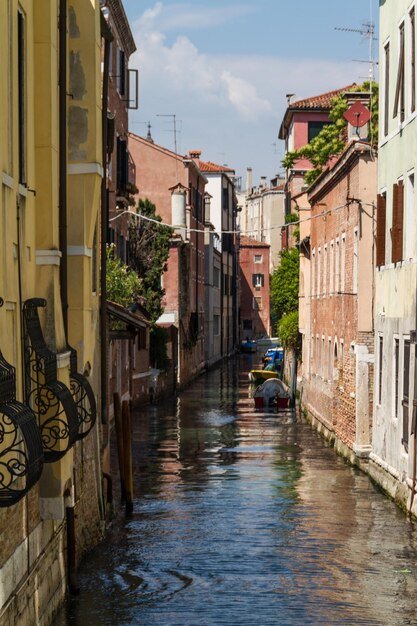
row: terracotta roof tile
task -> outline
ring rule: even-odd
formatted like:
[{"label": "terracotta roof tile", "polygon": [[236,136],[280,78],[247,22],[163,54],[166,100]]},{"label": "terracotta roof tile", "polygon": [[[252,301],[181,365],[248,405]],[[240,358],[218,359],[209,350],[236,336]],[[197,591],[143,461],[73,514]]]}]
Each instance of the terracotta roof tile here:
[{"label": "terracotta roof tile", "polygon": [[290,110],[295,109],[310,109],[331,109],[331,102],[333,98],[348,91],[357,86],[355,82],[349,85],[326,93],[289,103],[288,107]]},{"label": "terracotta roof tile", "polygon": [[202,172],[211,173],[221,172],[230,173],[235,173],[235,170],[224,165],[220,165],[210,162],[204,162],[199,159],[195,159],[198,167]]}]

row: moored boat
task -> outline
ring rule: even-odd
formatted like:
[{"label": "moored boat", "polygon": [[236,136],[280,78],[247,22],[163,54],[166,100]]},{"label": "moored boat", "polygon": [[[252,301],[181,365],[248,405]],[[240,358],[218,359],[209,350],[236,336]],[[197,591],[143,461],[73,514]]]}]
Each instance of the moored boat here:
[{"label": "moored boat", "polygon": [[286,385],[280,379],[268,379],[256,388],[254,395],[255,408],[266,408],[270,407],[285,408],[288,406],[289,394]]}]

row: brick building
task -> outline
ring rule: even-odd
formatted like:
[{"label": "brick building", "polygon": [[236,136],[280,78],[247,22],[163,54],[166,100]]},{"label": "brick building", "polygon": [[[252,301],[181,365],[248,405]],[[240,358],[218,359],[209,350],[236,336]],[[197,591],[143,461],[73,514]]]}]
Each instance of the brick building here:
[{"label": "brick building", "polygon": [[369,144],[361,141],[352,141],[333,166],[322,174],[308,190],[308,200],[311,205],[310,238],[304,238],[305,272],[309,274],[309,291],[303,290],[304,317],[308,312],[309,320],[305,320],[308,332],[303,339],[303,401],[308,412],[318,423],[359,456],[366,456],[370,454],[371,432],[373,365],[373,264],[374,252],[373,209],[376,196],[376,160]]},{"label": "brick building", "polygon": [[204,235],[205,191],[206,179],[191,156],[182,156],[154,143],[150,135],[145,139],[130,132],[129,137],[129,148],[135,167],[137,188],[139,188],[138,198],[150,200],[156,207],[156,212],[161,218],[163,223],[176,225],[171,241],[167,269],[162,278],[165,295],[163,301],[164,312],[157,324],[175,330],[177,348],[172,350],[172,357],[176,373],[176,383],[181,386],[187,383],[203,369],[205,364],[204,345]]},{"label": "brick building", "polygon": [[240,335],[242,340],[249,339],[254,339],[270,335],[270,279],[269,275],[270,261],[270,245],[242,235],[240,238],[239,249],[240,283]]}]

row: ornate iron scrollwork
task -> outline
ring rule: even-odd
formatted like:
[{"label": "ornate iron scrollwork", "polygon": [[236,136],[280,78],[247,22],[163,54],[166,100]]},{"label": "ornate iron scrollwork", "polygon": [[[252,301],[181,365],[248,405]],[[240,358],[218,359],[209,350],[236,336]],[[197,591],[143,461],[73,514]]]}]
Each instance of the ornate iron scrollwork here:
[{"label": "ornate iron scrollwork", "polygon": [[80,440],[87,436],[93,427],[96,421],[97,411],[94,393],[86,377],[77,371],[77,354],[74,348],[69,347],[70,353],[70,388],[77,407],[78,419],[78,434],[77,438]]},{"label": "ornate iron scrollwork", "polygon": [[43,466],[43,454],[41,437],[36,421],[36,416],[28,406],[16,400],[16,383],[15,368],[6,361],[0,351],[0,507],[6,507],[11,506],[23,498],[38,480],[41,474]]},{"label": "ornate iron scrollwork", "polygon": [[32,298],[25,302],[23,308],[26,332],[25,358],[25,387],[26,401],[36,413],[42,440],[45,462],[54,462],[63,457],[76,441],[78,433],[78,417],[77,408],[70,390],[64,383],[57,378],[57,355],[47,347],[39,320],[38,307],[46,307],[46,300],[39,298]]}]

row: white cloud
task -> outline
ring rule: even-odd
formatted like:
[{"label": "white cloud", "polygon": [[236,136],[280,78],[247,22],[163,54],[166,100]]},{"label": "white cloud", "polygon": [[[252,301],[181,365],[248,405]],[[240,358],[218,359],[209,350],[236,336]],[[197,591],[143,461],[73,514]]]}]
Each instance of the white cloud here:
[{"label": "white cloud", "polygon": [[165,5],[161,2],[157,2],[154,7],[145,11],[139,21],[139,27],[143,29],[156,28],[164,32],[172,30],[193,28],[194,29],[204,29],[222,25],[241,16],[247,15],[255,11],[255,7],[250,4],[236,3],[232,6],[215,7],[204,4],[199,6],[181,3]]},{"label": "white cloud", "polygon": [[[141,133],[146,128],[133,125],[152,120],[154,137],[157,142],[172,148],[171,138],[163,135],[163,122],[154,120],[156,113],[175,113],[182,122],[182,134],[178,139],[178,144],[184,146],[184,152],[190,148],[201,148],[208,159],[226,162],[240,171],[254,159],[258,161],[263,174],[275,173],[277,158],[273,156],[273,147],[286,106],[285,94],[291,92],[301,98],[318,94],[341,87],[355,80],[363,71],[362,64],[332,60],[288,58],[256,55],[225,55],[203,54],[187,36],[181,35],[168,44],[165,32],[173,23],[173,16],[160,1],[147,10],[133,27],[138,50],[130,62],[130,67],[138,67],[140,74],[140,111],[132,116],[133,131]],[[203,8],[187,7],[190,22],[202,15]],[[226,19],[226,12],[212,9],[214,17]],[[184,9],[174,19],[185,19],[185,5],[173,5]]]}]

